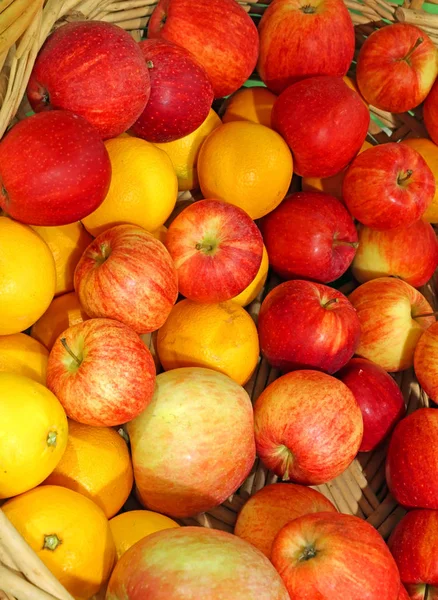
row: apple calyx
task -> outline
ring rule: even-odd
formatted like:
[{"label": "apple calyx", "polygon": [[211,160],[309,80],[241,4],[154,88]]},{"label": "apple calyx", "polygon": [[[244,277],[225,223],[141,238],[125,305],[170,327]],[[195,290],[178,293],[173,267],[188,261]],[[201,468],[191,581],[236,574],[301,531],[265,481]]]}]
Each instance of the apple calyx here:
[{"label": "apple calyx", "polygon": [[49,431],[46,441],[47,445],[52,447],[56,447],[57,443],[57,437],[58,435],[56,431]]},{"label": "apple calyx", "polygon": [[66,340],[65,338],[61,338],[61,343],[67,352],[72,358],[75,362],[78,367],[80,366],[82,362],[74,353],[68,345]]},{"label": "apple calyx", "polygon": [[410,65],[410,59],[415,51],[423,42],[423,38],[419,37],[411,48],[406,55],[406,56],[399,60],[402,60],[406,62]]},{"label": "apple calyx", "polygon": [[406,185],[409,181],[410,177],[412,176],[413,172],[412,170],[407,170],[406,172],[402,172],[398,174],[397,180],[397,184],[403,187],[406,187]]},{"label": "apple calyx", "polygon": [[150,69],[154,68],[154,64],[152,60],[147,60],[146,63],[148,68]]},{"label": "apple calyx", "polygon": [[55,534],[44,535],[44,540],[43,549],[46,549],[51,551],[55,551],[58,546],[62,544],[62,540]]},{"label": "apple calyx", "polygon": [[301,552],[298,557],[298,561],[301,562],[305,562],[317,556],[318,553],[314,545],[308,545],[304,547],[304,548]]},{"label": "apple calyx", "polygon": [[300,8],[301,12],[305,14],[313,14],[316,12],[316,8],[314,6],[310,5],[306,5],[301,7]]}]

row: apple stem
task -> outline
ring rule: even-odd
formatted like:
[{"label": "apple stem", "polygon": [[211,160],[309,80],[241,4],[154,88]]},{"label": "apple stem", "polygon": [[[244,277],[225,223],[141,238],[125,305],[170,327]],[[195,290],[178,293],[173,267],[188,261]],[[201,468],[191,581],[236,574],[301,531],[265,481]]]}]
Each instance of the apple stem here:
[{"label": "apple stem", "polygon": [[146,62],[148,68],[150,69],[154,68],[154,64],[152,60],[148,60],[147,63]]},{"label": "apple stem", "polygon": [[414,44],[407,54],[402,60],[408,62],[412,55],[415,51],[423,42],[423,38],[421,37],[419,37]]},{"label": "apple stem", "polygon": [[404,183],[412,176],[413,172],[412,170],[407,170],[405,174],[403,175],[399,175],[397,181],[398,184],[400,185]]},{"label": "apple stem", "polygon": [[81,361],[80,360],[73,352],[68,345],[66,340],[65,338],[61,338],[61,340],[60,340],[63,346],[68,353],[74,360],[77,364],[79,366],[81,365]]},{"label": "apple stem", "polygon": [[438,311],[434,311],[436,312],[426,313],[425,313],[418,315],[414,316],[414,319],[421,318],[431,317],[434,316],[438,316]]},{"label": "apple stem", "polygon": [[324,304],[322,305],[324,309],[325,308],[326,308],[333,304],[335,304],[339,301],[338,298],[332,298]]}]

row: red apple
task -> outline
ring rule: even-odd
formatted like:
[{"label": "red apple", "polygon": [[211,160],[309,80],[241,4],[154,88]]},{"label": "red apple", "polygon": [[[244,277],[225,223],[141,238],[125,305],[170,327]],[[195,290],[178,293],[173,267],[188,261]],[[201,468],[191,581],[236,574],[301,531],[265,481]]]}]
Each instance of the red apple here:
[{"label": "red apple", "polygon": [[409,226],[420,218],[432,201],[435,193],[435,177],[426,162],[418,152],[407,145],[395,143],[387,143],[369,148],[356,157],[348,169],[343,182],[343,199],[352,216],[365,225],[373,229],[384,230]]},{"label": "red apple", "polygon": [[111,164],[106,148],[96,130],[83,118],[66,111],[53,111],[31,116],[21,121],[10,130],[0,143],[0,207],[10,216],[16,220],[32,225],[51,226],[63,225],[75,222],[85,217],[98,208],[106,196],[111,180]]},{"label": "red apple", "polygon": [[428,134],[435,144],[438,144],[438,82],[436,81],[433,86],[424,103],[423,109],[424,123],[426,127]]},{"label": "red apple", "polygon": [[260,45],[260,54],[257,67],[259,75],[270,90],[277,94],[281,93],[290,85],[302,79],[319,75],[342,76],[346,75],[353,58],[355,43],[354,29],[350,14],[342,0],[314,0],[304,3],[299,0],[274,0],[265,11],[259,25]]},{"label": "red apple", "polygon": [[97,426],[114,426],[123,424],[132,419],[144,410],[151,400],[154,392],[155,376],[155,365],[149,349],[134,331],[120,322],[110,319],[91,319],[68,328],[58,337],[50,353],[47,369],[47,386],[57,397],[63,406],[68,417],[80,423]]},{"label": "red apple", "polygon": [[255,458],[253,412],[250,399],[245,389],[227,376],[213,370],[199,367],[186,367],[165,372],[158,375],[153,399],[145,411],[126,426],[130,438],[136,486],[139,499],[146,508],[175,517],[189,517],[209,510],[225,501],[239,487],[249,474]]},{"label": "red apple", "polygon": [[189,50],[204,68],[213,87],[215,99],[231,94],[241,87],[254,70],[258,58],[259,40],[256,26],[244,9],[234,0],[159,0],[149,22],[148,31],[148,38],[161,38],[175,43]]},{"label": "red apple", "polygon": [[415,411],[398,423],[392,435],[387,455],[386,470],[387,483],[391,493],[399,504],[407,508],[438,508],[438,411],[431,408],[423,408]]},{"label": "red apple", "polygon": [[382,231],[375,230],[362,226],[358,226],[359,246],[352,263],[352,273],[357,280],[362,283],[383,276],[396,276],[405,281],[414,287],[419,287],[425,284],[430,280],[438,265],[438,247],[436,235],[431,225],[421,219],[408,226]]},{"label": "red apple", "polygon": [[230,300],[240,293],[253,281],[261,264],[263,252],[263,241],[260,231],[247,213],[238,207],[218,200],[207,199],[190,204],[172,221],[166,235],[166,246],[176,266],[180,293],[190,300],[205,303],[215,303]]},{"label": "red apple", "polygon": [[360,341],[356,351],[356,355],[368,359],[382,367],[385,371],[394,372],[405,370],[413,365],[415,348],[420,337],[425,330],[436,321],[435,316],[423,316],[433,314],[433,309],[422,294],[417,290],[402,280],[391,277],[384,277],[365,282],[350,294],[349,299],[356,310],[360,322],[361,332]]},{"label": "red apple", "polygon": [[[410,600],[410,597],[408,593],[403,585],[401,585],[400,588],[399,595],[397,600]],[[433,598],[430,598],[430,600],[433,600]],[[421,600],[421,598],[419,599]]]},{"label": "red apple", "polygon": [[355,600],[397,600],[400,589],[400,578],[396,564],[382,537],[370,524],[355,516],[336,513],[326,513],[322,512],[303,516],[287,524],[276,537],[273,547],[271,560],[284,581],[291,599],[310,600],[338,600],[342,599]]},{"label": "red apple", "polygon": [[336,511],[336,509],[330,501],[318,491],[304,486],[288,483],[274,483],[262,488],[249,498],[240,511],[235,525],[234,534],[250,543],[270,558],[273,541],[282,527],[294,519],[309,513]]},{"label": "red apple", "polygon": [[392,431],[396,424],[405,415],[405,406],[404,399],[399,387],[391,376],[379,366],[366,359],[360,358],[353,358],[336,376],[347,385],[354,395],[362,413],[364,428],[363,439],[358,452],[368,452],[375,449]]},{"label": "red apple", "polygon": [[420,105],[426,98],[438,74],[437,48],[427,34],[416,26],[406,23],[396,23],[376,30],[369,35],[362,46],[358,55],[356,73],[357,83],[361,93],[369,104],[382,110],[395,113],[400,113],[408,111]]},{"label": "red apple", "polygon": [[[320,76],[303,80],[290,86],[279,96],[274,105],[272,115],[273,128],[283,136],[292,151],[294,164],[294,172],[301,176],[325,178],[336,174],[346,167],[359,151],[364,143],[370,120],[369,112],[358,93],[349,87],[341,77]],[[340,123],[348,122],[349,127],[341,127]]]},{"label": "red apple", "polygon": [[300,280],[281,283],[267,295],[262,304],[258,320],[259,339],[262,353],[271,365],[285,372],[301,368],[315,368],[331,373],[336,372],[351,359],[359,343],[360,333],[360,324],[353,306],[342,293],[328,286]]},{"label": "red apple", "polygon": [[289,480],[308,485],[315,485],[328,482],[344,472],[354,459],[361,444],[363,432],[363,423],[361,411],[352,393],[344,383],[327,374],[310,370],[289,372],[269,385],[258,398],[254,407],[255,433],[257,454],[266,466],[284,480]]},{"label": "red apple", "polygon": [[317,192],[295,192],[286,197],[278,207],[263,219],[261,228],[271,267],[284,279],[304,278],[326,283],[338,279],[349,267],[355,254],[358,240],[357,233],[353,220],[341,202],[328,194]]},{"label": "red apple", "polygon": [[75,290],[84,309],[90,317],[102,317],[113,318],[122,322],[141,334],[149,333],[158,329],[163,325],[176,301],[178,294],[176,271],[171,258],[164,245],[151,234],[139,227],[131,225],[118,225],[100,234],[85,251],[76,267],[74,277]]},{"label": "red apple", "polygon": [[414,366],[417,379],[423,389],[434,402],[438,402],[438,323],[433,323],[421,336],[415,349],[414,358]]},{"label": "red apple", "polygon": [[219,530],[199,527],[180,527],[161,531],[145,537],[128,550],[117,563],[110,580],[105,600],[180,600],[189,600],[205,598],[209,600],[237,599],[254,600],[289,600],[289,596],[277,572],[267,558],[251,545],[235,536]]},{"label": "red apple", "polygon": [[157,39],[142,40],[139,44],[149,70],[151,85],[151,94],[146,107],[131,129],[132,133],[148,141],[155,143],[170,142],[189,135],[203,123],[208,116],[213,99],[213,89],[205,71],[197,62],[195,58],[188,50],[171,42]]}]

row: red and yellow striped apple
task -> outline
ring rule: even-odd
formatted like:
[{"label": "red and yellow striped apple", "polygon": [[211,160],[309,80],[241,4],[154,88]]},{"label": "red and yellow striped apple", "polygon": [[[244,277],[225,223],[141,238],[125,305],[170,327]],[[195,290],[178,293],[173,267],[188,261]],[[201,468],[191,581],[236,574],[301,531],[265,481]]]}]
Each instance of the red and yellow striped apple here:
[{"label": "red and yellow striped apple", "polygon": [[422,335],[416,347],[414,357],[414,367],[416,376],[421,386],[428,395],[434,402],[438,402],[438,323],[433,323]]},{"label": "red and yellow striped apple", "polygon": [[428,138],[406,138],[400,142],[410,147],[417,151],[424,159],[434,175],[436,187],[435,195],[431,203],[422,216],[422,219],[433,224],[438,223],[438,146]]}]

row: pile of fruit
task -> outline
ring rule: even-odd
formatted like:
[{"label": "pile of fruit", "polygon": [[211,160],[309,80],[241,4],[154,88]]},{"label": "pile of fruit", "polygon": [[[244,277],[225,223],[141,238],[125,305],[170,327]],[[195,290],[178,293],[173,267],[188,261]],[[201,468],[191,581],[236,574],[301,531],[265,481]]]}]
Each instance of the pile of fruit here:
[{"label": "pile of fruit", "polygon": [[[418,600],[438,596],[438,411],[426,407],[407,416],[404,398],[392,375],[413,367],[419,382],[432,401],[438,401],[438,326],[433,308],[420,289],[431,279],[438,265],[438,246],[433,224],[438,222],[438,52],[426,33],[410,24],[387,25],[371,34],[357,56],[356,81],[347,77],[355,49],[354,25],[342,0],[273,0],[257,25],[235,0],[160,0],[150,20],[146,38],[138,43],[118,26],[98,21],[70,22],[53,31],[39,52],[26,91],[33,113],[12,127],[0,142],[0,496],[3,513],[73,598],[86,600],[100,593],[110,600],[240,600]],[[407,512],[386,543],[370,524],[356,516],[342,514],[316,487],[342,475],[358,454],[380,448],[387,443],[386,480],[392,496]],[[233,533],[184,524],[191,518],[220,506],[241,487],[259,459],[279,479],[251,496],[239,512]],[[398,114],[423,105],[427,137],[375,145],[367,141],[371,106]],[[244,386],[255,376],[261,357],[280,374],[252,401]],[[0,587],[11,592],[15,575],[3,568]],[[244,87],[256,67],[264,86]],[[348,297],[338,289],[350,278],[356,281]],[[263,301],[258,315],[251,309],[253,301]],[[190,191],[191,201],[177,199]]]}]

